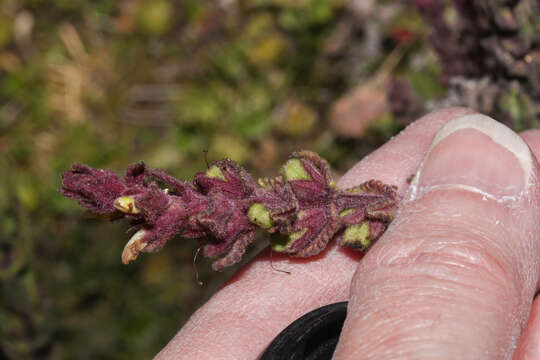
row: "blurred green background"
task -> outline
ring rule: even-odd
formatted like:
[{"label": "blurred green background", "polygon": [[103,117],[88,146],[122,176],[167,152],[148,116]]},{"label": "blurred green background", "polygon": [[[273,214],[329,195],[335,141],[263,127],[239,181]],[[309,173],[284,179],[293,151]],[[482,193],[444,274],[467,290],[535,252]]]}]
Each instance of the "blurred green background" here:
[{"label": "blurred green background", "polygon": [[331,163],[338,176],[447,94],[448,82],[444,81],[440,63],[428,40],[429,27],[415,7],[403,1],[284,0],[0,0],[0,359],[149,359],[158,352],[189,317],[238,267],[224,273],[211,273],[209,261],[197,261],[203,288],[196,285],[192,261],[197,244],[180,238],[170,241],[162,252],[142,256],[126,267],[119,260],[127,238],[127,223],[102,221],[87,215],[75,202],[59,196],[60,176],[74,161],[121,172],[128,164],[140,160],[187,180],[206,168],[204,149],[210,162],[227,156],[244,165],[255,176],[271,176],[291,151],[302,148],[317,151]]}]

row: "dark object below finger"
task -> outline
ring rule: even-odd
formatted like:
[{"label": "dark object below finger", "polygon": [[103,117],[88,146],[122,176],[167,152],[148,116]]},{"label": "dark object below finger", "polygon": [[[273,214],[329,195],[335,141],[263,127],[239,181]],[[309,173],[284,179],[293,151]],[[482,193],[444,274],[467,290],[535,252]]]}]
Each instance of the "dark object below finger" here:
[{"label": "dark object below finger", "polygon": [[338,341],[347,312],[347,306],[348,302],[339,302],[316,309],[304,315],[292,323],[277,336],[268,347],[260,358],[260,360],[322,360],[331,359]]}]

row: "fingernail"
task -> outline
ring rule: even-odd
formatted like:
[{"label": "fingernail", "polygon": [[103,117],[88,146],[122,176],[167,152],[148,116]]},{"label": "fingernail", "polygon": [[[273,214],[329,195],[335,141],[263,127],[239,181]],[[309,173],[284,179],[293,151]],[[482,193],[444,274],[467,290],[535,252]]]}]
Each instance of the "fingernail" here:
[{"label": "fingernail", "polygon": [[524,141],[514,132],[504,125],[484,115],[478,114],[469,114],[451,121],[444,126],[436,135],[411,185],[410,199],[415,199],[432,190],[444,188],[458,188],[479,193],[495,199],[515,199],[527,189],[531,178],[533,160],[530,150]]}]

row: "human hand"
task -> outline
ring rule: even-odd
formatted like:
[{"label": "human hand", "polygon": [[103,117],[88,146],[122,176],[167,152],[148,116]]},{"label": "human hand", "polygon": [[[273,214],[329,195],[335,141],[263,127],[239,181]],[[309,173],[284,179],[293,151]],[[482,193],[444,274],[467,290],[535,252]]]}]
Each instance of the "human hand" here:
[{"label": "human hand", "polygon": [[[510,359],[517,345],[516,359],[540,359],[540,304],[531,300],[539,286],[540,248],[538,163],[518,136],[494,121],[478,116],[451,122],[435,138],[438,143],[431,149],[410,189],[406,179],[416,171],[429,149],[435,134],[450,121],[474,112],[468,109],[454,108],[434,112],[421,119],[351,169],[337,184],[345,189],[373,178],[398,186],[405,198],[395,219],[386,232],[364,256],[332,245],[320,255],[306,259],[293,259],[280,255],[273,255],[274,267],[292,272],[289,277],[270,270],[268,252],[261,255],[236,274],[234,278],[197,311],[169,344],[157,355],[156,359],[256,359],[276,335],[298,317],[318,307],[335,302],[349,300],[348,314],[335,355],[335,359],[428,359]],[[540,154],[540,131],[529,131],[522,135],[532,149]],[[468,126],[448,135],[457,125]]]}]

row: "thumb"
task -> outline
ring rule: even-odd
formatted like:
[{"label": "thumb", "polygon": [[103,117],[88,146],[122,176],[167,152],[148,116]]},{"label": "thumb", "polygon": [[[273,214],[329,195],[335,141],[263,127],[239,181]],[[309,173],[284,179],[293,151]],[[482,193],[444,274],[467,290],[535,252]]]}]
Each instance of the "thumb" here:
[{"label": "thumb", "polygon": [[483,115],[471,114],[451,121],[438,132],[411,186],[410,195],[403,203],[399,214],[387,231],[362,260],[353,279],[348,314],[334,359],[402,359],[505,359],[510,358],[529,313],[538,280],[539,264],[538,224],[537,163],[526,144],[519,136],[503,125]]}]

